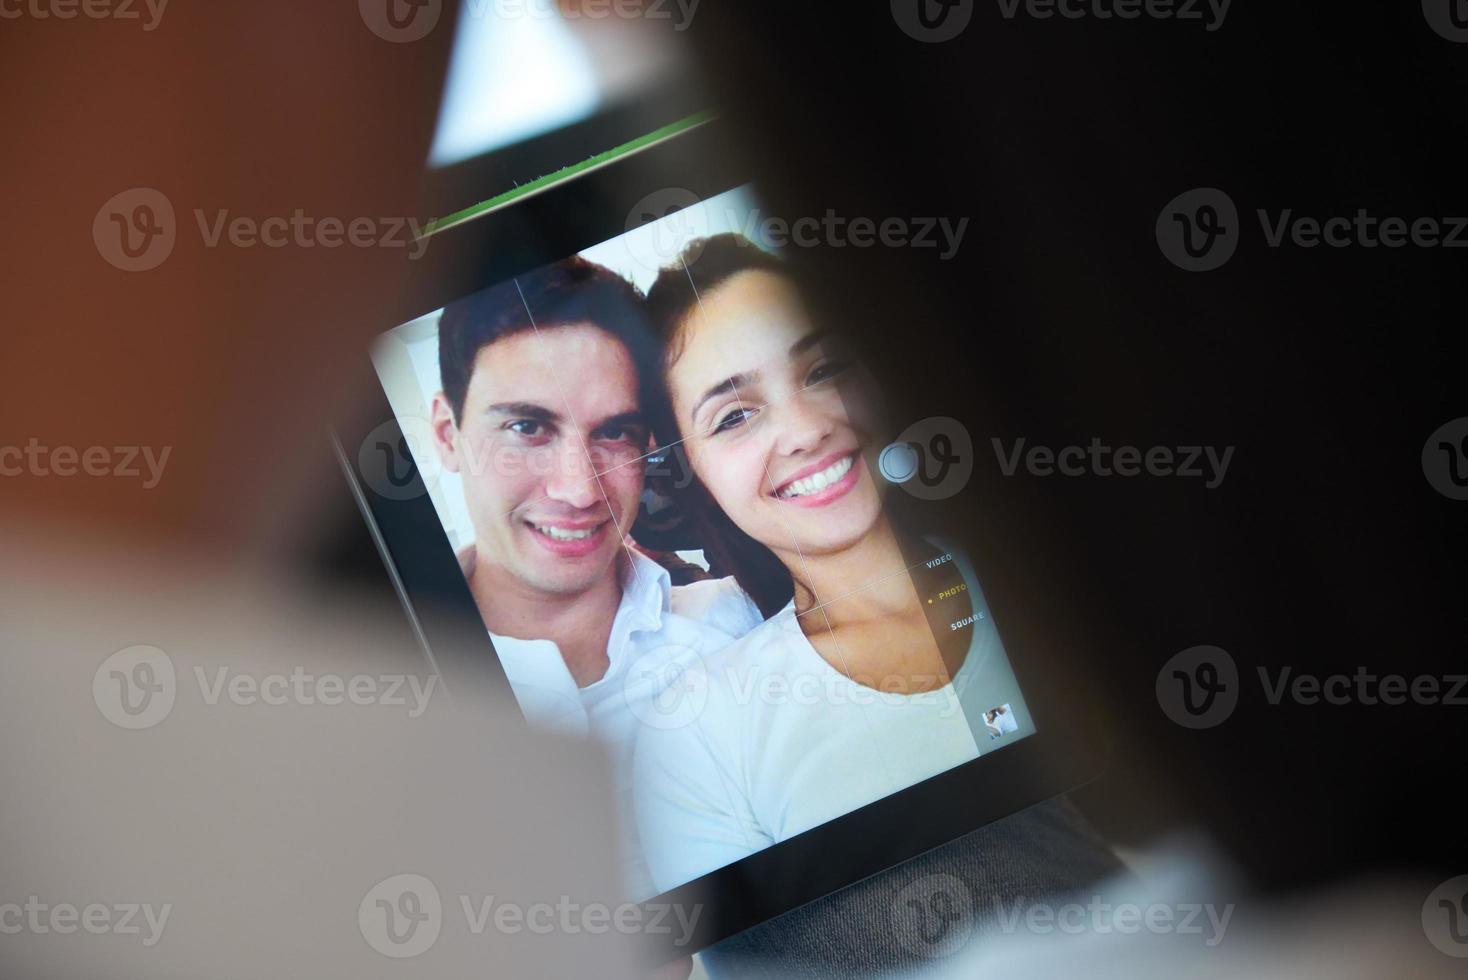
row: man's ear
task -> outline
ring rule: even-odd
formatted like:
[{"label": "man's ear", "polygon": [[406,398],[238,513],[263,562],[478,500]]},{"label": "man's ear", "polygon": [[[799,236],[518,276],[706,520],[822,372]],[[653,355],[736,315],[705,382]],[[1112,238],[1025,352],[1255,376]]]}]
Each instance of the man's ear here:
[{"label": "man's ear", "polygon": [[434,446],[445,469],[455,473],[460,473],[460,453],[458,443],[458,430],[452,410],[443,392],[439,391],[435,394],[432,405],[430,425],[433,437]]}]

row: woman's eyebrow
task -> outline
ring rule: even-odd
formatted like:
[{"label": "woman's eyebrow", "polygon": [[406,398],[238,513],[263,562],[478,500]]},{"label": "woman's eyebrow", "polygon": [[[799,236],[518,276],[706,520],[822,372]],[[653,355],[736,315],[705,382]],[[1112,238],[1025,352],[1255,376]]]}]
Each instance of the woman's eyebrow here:
[{"label": "woman's eyebrow", "polygon": [[705,403],[716,396],[737,391],[750,382],[755,372],[735,374],[711,387],[695,402],[690,412],[690,420],[696,419],[699,411]]},{"label": "woman's eyebrow", "polygon": [[803,353],[830,336],[831,331],[822,329],[812,331],[795,342],[789,350],[789,355],[794,356]]}]

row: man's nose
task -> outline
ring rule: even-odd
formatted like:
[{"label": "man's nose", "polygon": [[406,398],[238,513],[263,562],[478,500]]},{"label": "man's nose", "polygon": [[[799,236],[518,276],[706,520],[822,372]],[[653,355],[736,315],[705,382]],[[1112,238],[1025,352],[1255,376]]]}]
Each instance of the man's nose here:
[{"label": "man's nose", "polygon": [[549,498],[579,509],[590,508],[602,499],[595,472],[584,446],[577,443],[558,448],[549,462],[551,471],[546,476],[545,491]]}]

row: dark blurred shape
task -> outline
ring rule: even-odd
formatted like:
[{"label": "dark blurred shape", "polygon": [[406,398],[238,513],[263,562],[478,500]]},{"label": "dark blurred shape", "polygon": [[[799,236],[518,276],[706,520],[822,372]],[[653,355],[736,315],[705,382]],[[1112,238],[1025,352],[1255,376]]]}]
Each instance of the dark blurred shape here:
[{"label": "dark blurred shape", "polygon": [[[1262,884],[1290,888],[1371,867],[1461,868],[1465,860],[1457,810],[1446,801],[1462,708],[1268,704],[1257,671],[1291,664],[1295,673],[1462,674],[1462,554],[1468,511],[1432,491],[1417,461],[1425,436],[1462,412],[1461,252],[1440,248],[1268,248],[1255,213],[1442,216],[1468,214],[1452,135],[1468,85],[1460,51],[1428,30],[1416,5],[1369,15],[1305,8],[1236,9],[1218,31],[1183,21],[1006,18],[996,5],[962,5],[972,19],[955,40],[922,44],[901,31],[887,4],[848,7],[708,2],[690,32],[774,215],[971,216],[963,248],[948,262],[931,249],[800,249],[822,315],[856,328],[902,389],[913,418],[953,414],[972,428],[980,473],[958,516],[968,531],[1003,529],[1054,577],[1026,586],[1062,597],[1053,639],[1082,684],[1113,707],[1122,735],[1110,773],[1078,799],[1113,838],[1137,843],[1180,823],[1207,826]],[[1095,436],[1112,445],[1237,447],[1227,481],[1210,491],[1197,481],[999,476],[990,441],[1083,446]],[[1157,672],[1173,654],[1202,643],[1230,651],[1246,688],[1234,717],[1222,727],[1192,732],[1170,722],[1153,695]],[[1224,188],[1246,226],[1235,256],[1216,272],[1184,273],[1160,253],[1153,229],[1166,202],[1192,187]]]}]

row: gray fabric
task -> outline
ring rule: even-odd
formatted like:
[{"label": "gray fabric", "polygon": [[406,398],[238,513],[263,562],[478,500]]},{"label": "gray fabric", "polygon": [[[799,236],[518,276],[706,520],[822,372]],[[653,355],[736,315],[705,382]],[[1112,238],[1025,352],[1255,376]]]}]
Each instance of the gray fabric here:
[{"label": "gray fabric", "polygon": [[904,864],[725,940],[702,954],[703,965],[713,980],[736,980],[889,976],[931,966],[981,943],[984,933],[999,928],[999,908],[1011,908],[1016,901],[1072,893],[1124,871],[1122,863],[1069,802],[1062,798],[1044,803],[978,830]]}]

